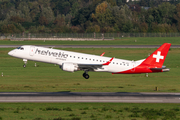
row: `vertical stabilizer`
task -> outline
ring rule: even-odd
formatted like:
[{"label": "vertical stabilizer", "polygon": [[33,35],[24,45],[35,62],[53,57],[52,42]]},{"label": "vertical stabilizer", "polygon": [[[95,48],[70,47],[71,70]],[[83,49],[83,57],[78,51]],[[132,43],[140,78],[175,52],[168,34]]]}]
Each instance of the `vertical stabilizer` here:
[{"label": "vertical stabilizer", "polygon": [[159,68],[161,68],[163,64],[168,53],[169,49],[171,45],[170,43],[165,43],[161,46],[154,52],[146,59],[141,63],[141,65],[145,65],[152,66]]}]

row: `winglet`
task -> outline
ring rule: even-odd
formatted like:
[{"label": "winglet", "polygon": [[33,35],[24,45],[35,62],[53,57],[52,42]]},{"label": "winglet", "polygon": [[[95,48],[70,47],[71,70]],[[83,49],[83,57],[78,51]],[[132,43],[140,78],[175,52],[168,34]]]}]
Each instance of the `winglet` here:
[{"label": "winglet", "polygon": [[114,58],[115,57],[112,58],[107,62],[101,65],[109,65]]},{"label": "winglet", "polygon": [[106,53],[104,51],[100,56],[102,56]]}]

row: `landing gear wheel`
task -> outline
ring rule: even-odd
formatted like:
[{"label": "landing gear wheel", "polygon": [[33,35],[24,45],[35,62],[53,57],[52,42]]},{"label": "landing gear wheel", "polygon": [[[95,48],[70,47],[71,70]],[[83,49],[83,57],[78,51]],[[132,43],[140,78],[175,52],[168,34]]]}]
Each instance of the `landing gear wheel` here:
[{"label": "landing gear wheel", "polygon": [[83,73],[83,77],[86,79],[89,79],[89,75],[87,73]]},{"label": "landing gear wheel", "polygon": [[23,59],[24,64],[23,67],[25,68],[28,60],[27,59]]},{"label": "landing gear wheel", "polygon": [[24,63],[23,67],[25,68],[26,66]]}]

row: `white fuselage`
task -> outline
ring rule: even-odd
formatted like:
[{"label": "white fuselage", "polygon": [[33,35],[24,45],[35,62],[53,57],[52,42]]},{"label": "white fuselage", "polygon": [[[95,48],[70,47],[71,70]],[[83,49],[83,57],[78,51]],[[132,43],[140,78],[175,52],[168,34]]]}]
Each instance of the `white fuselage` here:
[{"label": "white fuselage", "polygon": [[[15,49],[9,52],[8,54],[14,57],[15,57],[28,60],[35,61],[43,62],[48,63],[57,64],[61,66],[62,66],[63,63],[72,63],[76,66],[78,66],[78,64],[101,64],[105,63],[111,59],[110,57],[106,57],[94,55],[87,54],[75,52],[66,51],[64,50],[60,50],[48,48],[41,47],[28,45],[23,45],[25,46],[20,46],[24,49]],[[132,69],[141,64],[144,60],[145,59],[138,61],[132,61],[120,59],[115,59],[115,57],[109,65],[105,65],[100,68],[95,68],[91,71],[107,72],[116,73],[116,72],[120,72]]]}]

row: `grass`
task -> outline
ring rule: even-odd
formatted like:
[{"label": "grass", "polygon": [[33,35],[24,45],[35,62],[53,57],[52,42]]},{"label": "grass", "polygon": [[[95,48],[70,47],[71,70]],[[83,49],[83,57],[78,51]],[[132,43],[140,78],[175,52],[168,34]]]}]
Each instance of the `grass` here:
[{"label": "grass", "polygon": [[0,40],[0,45],[160,45],[166,42],[168,43],[172,43],[174,45],[180,45],[180,42],[179,37],[128,37],[124,38],[116,38],[115,40],[107,41],[44,41],[29,41],[31,40],[23,41],[16,41],[4,40]]},{"label": "grass", "polygon": [[124,120],[134,120],[155,119],[160,120],[158,119],[165,120],[170,119],[175,120],[179,120],[180,118],[180,104],[143,104],[117,103],[1,103],[0,106],[0,119],[3,120],[18,120],[22,119],[29,120],[100,120],[104,119],[119,120],[123,119]]},{"label": "grass", "polygon": [[[27,69],[22,67],[23,63],[21,59],[14,58],[6,54],[12,49],[8,48],[1,48],[0,51],[0,75],[2,74],[3,72],[3,77],[1,75],[0,77],[0,92],[59,92],[63,91],[78,92],[155,92],[155,87],[158,87],[159,92],[180,92],[179,83],[180,72],[179,67],[179,63],[180,55],[179,57],[180,49],[170,49],[169,53],[165,61],[164,65],[170,68],[170,72],[164,73],[157,73],[149,74],[149,78],[145,77],[145,74],[138,74],[132,75],[134,74],[126,75],[127,74],[112,75],[109,73],[93,72],[89,72],[90,79],[86,80],[82,76],[83,71],[80,71],[73,73],[62,71],[59,67],[52,64],[41,63],[32,61],[28,61]],[[134,49],[106,48],[68,48],[64,50],[70,50],[80,52],[100,55],[102,52],[106,52],[105,56],[107,56],[125,59],[134,60],[142,59],[147,57],[149,53],[152,53],[155,49],[150,48],[146,49],[139,48]],[[38,67],[34,67],[35,62]]]}]

